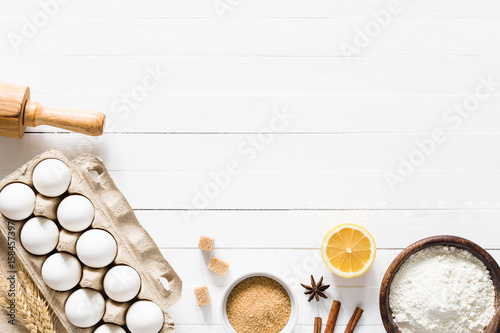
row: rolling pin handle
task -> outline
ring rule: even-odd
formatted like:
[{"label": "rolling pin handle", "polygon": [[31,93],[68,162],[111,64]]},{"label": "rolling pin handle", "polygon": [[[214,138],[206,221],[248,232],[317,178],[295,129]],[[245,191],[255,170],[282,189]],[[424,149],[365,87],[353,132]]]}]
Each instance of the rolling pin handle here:
[{"label": "rolling pin handle", "polygon": [[95,111],[79,110],[70,110],[54,108],[47,108],[41,105],[40,103],[32,101],[27,101],[24,112],[24,126],[35,127],[41,125],[47,125],[65,129],[87,135],[94,136],[98,136],[103,134],[105,121],[105,116],[103,113]]}]

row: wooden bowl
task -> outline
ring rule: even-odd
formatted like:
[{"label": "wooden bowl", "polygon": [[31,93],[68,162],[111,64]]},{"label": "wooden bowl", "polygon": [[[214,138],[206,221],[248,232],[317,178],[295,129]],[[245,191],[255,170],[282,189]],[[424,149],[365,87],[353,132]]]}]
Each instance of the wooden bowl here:
[{"label": "wooden bowl", "polygon": [[384,326],[388,333],[401,333],[393,319],[393,317],[389,302],[390,286],[395,275],[403,263],[413,254],[425,248],[436,246],[451,246],[467,250],[481,260],[488,269],[494,284],[496,297],[495,302],[495,307],[497,311],[489,325],[485,329],[484,333],[495,333],[500,332],[500,313],[499,309],[500,291],[500,267],[490,254],[478,245],[466,239],[454,236],[434,236],[416,242],[408,247],[399,254],[389,267],[383,279],[381,286],[379,302],[381,315]]}]

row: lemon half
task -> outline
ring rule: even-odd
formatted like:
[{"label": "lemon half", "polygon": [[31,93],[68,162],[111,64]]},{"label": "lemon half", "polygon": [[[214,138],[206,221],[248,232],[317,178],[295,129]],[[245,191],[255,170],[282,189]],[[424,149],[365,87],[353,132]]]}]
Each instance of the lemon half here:
[{"label": "lemon half", "polygon": [[329,269],[336,274],[345,278],[351,278],[360,276],[367,272],[374,263],[376,255],[376,245],[373,237],[365,228],[352,224],[341,224],[328,232],[324,239],[322,246],[322,258]]}]

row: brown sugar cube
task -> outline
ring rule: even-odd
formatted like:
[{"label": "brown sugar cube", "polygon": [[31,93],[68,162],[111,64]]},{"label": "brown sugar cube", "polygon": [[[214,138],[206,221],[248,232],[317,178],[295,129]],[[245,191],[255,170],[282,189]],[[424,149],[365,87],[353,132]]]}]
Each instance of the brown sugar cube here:
[{"label": "brown sugar cube", "polygon": [[198,287],[196,289],[195,287],[194,291],[198,304],[200,307],[211,304],[211,299],[209,291],[206,285]]},{"label": "brown sugar cube", "polygon": [[208,236],[202,235],[200,238],[199,244],[198,246],[201,250],[210,251],[211,251],[213,246],[214,240],[214,238]]},{"label": "brown sugar cube", "polygon": [[228,263],[221,259],[216,257],[213,257],[208,267],[208,269],[222,276],[224,276],[226,273],[229,267],[229,263]]}]

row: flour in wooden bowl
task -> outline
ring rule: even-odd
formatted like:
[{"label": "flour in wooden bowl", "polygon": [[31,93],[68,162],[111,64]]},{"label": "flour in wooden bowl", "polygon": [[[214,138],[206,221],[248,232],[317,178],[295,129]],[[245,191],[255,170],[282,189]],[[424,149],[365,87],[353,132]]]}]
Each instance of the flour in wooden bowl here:
[{"label": "flour in wooden bowl", "polygon": [[483,332],[492,319],[495,313],[495,289],[489,272],[486,267],[477,257],[465,250],[447,246],[434,246],[420,251],[409,257],[400,268],[391,283],[389,300],[394,319],[402,333],[434,333],[451,332],[456,333]]}]

